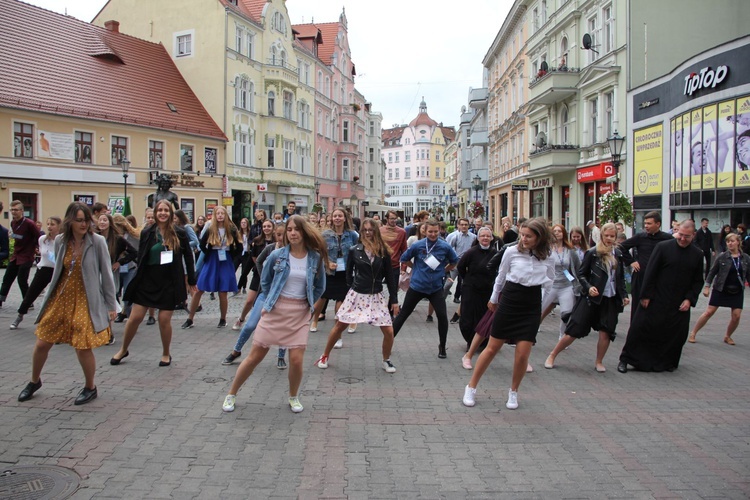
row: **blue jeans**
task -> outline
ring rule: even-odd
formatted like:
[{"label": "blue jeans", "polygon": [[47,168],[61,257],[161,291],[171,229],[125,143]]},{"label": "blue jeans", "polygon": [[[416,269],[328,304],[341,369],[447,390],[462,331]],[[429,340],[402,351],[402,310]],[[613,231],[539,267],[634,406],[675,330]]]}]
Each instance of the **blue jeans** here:
[{"label": "blue jeans", "polygon": [[[236,352],[240,352],[256,328],[260,320],[265,298],[265,294],[261,292],[257,297],[252,309],[247,317],[233,350]],[[284,358],[287,349],[279,348],[278,353],[278,358]]]}]

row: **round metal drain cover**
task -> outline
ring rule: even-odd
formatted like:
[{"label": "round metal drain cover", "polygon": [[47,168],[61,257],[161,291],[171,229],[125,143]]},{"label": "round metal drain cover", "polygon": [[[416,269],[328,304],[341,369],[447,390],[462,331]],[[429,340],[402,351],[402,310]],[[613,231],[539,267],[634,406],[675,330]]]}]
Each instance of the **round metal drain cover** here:
[{"label": "round metal drain cover", "polygon": [[348,384],[353,384],[362,382],[362,379],[357,378],[353,377],[347,377],[339,379],[339,383],[340,382]]},{"label": "round metal drain cover", "polygon": [[202,380],[206,383],[213,384],[223,382],[227,381],[225,380],[227,379],[221,377],[206,377]]},{"label": "round metal drain cover", "polygon": [[75,472],[61,467],[45,465],[18,465],[0,469],[0,498],[5,499],[43,500],[64,499],[69,497],[79,488],[80,478]]}]

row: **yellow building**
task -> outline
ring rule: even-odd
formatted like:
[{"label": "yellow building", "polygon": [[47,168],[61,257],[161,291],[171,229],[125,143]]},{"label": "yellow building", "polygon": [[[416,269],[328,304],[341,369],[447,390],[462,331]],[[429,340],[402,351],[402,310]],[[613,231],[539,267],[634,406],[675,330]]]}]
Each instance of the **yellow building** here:
[{"label": "yellow building", "polygon": [[122,31],[147,40],[163,44],[170,53],[175,64],[229,139],[226,159],[233,218],[252,217],[253,207],[276,210],[293,200],[303,212],[315,203],[313,159],[314,142],[313,115],[315,104],[315,55],[295,39],[285,2],[281,0],[185,0],[178,2],[154,2],[150,0],[110,0],[92,22],[101,25],[112,19],[120,22]]},{"label": "yellow building", "polygon": [[[191,221],[221,201],[222,195],[226,138],[174,66],[164,47],[120,33],[116,23],[98,27],[13,0],[0,0],[0,10],[8,15],[0,17],[0,66],[10,78],[0,79],[0,138],[0,174],[0,199],[8,210],[10,200],[18,199],[24,203],[27,217],[38,220],[63,213],[71,201],[110,203],[120,209],[126,189],[132,211],[140,219],[156,186],[149,181],[159,174],[168,174],[174,182],[173,188]],[[31,57],[29,47],[46,47]],[[123,164],[130,167],[124,176]]]}]

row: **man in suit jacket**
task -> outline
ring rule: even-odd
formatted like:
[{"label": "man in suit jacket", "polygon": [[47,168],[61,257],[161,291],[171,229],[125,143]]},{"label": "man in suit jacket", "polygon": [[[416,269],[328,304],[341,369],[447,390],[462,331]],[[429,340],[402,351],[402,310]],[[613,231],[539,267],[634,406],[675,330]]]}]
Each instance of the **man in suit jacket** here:
[{"label": "man in suit jacket", "polygon": [[697,230],[694,241],[695,245],[702,250],[705,259],[704,280],[710,270],[712,256],[715,256],[715,252],[712,233],[708,227],[709,220],[706,218],[701,218],[701,227]]}]

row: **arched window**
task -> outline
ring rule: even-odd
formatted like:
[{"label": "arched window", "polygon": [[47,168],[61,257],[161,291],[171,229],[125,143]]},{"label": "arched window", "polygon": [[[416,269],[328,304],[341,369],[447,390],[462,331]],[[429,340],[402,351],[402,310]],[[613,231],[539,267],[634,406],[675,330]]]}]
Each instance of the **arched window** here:
[{"label": "arched window", "polygon": [[563,37],[561,41],[560,48],[560,57],[558,69],[566,70],[568,65],[568,41],[567,37]]},{"label": "arched window", "polygon": [[281,64],[282,66],[286,67],[287,65],[287,56],[286,51],[282,49],[280,52]]},{"label": "arched window", "polygon": [[278,57],[278,53],[276,45],[272,45],[270,50],[271,52],[271,59],[270,63],[273,65],[277,64]]},{"label": "arched window", "polygon": [[273,91],[269,91],[268,94],[268,116],[275,116],[275,94]]},{"label": "arched window", "polygon": [[330,160],[329,153],[326,153],[325,161],[325,165],[323,175],[324,178],[330,179]]},{"label": "arched window", "polygon": [[317,153],[317,168],[318,176],[321,177],[323,176],[323,172],[322,167],[323,169],[322,162],[322,153],[320,149],[319,149]]},{"label": "arched window", "polygon": [[250,82],[246,77],[242,76],[243,77],[237,77],[235,81],[235,106],[242,109],[250,109]]}]

